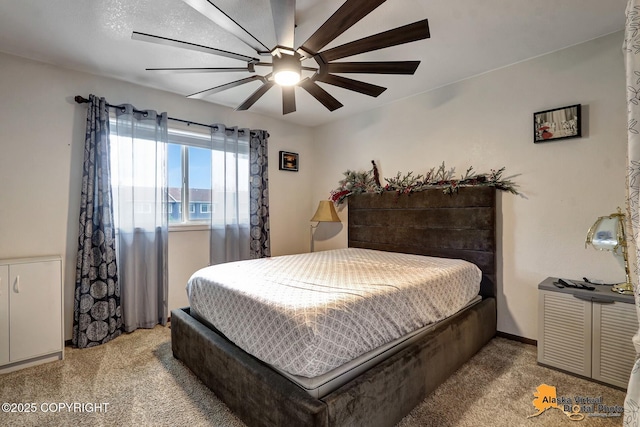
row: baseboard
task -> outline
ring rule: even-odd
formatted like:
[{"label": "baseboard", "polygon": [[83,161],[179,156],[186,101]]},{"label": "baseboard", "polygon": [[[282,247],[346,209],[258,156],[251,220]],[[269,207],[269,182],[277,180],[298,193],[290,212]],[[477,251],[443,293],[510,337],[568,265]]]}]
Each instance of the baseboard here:
[{"label": "baseboard", "polygon": [[0,368],[0,374],[4,374],[12,372],[29,367],[36,366],[41,364],[60,360],[64,360],[64,351],[56,352],[42,356],[37,357],[23,361],[11,363]]},{"label": "baseboard", "polygon": [[537,340],[535,340],[503,332],[499,331],[497,331],[496,336],[516,341],[535,346],[537,346]]}]

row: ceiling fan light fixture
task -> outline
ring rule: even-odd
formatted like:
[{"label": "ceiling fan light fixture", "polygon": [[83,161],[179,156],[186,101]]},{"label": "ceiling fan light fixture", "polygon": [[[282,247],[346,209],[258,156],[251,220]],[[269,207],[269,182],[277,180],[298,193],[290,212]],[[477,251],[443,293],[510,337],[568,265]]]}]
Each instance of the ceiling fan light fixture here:
[{"label": "ceiling fan light fixture", "polygon": [[282,54],[278,56],[273,56],[273,73],[275,82],[279,85],[284,86],[291,86],[297,84],[301,78],[301,68],[300,55],[294,52],[293,54]]},{"label": "ceiling fan light fixture", "polygon": [[279,72],[275,74],[274,79],[277,84],[283,86],[292,86],[296,84],[300,81],[300,74],[294,71],[288,71],[284,70]]}]

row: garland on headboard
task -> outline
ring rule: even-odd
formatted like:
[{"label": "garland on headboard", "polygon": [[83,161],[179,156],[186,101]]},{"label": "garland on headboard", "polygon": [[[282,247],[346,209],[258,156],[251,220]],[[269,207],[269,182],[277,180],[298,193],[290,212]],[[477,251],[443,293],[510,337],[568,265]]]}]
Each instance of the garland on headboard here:
[{"label": "garland on headboard", "polygon": [[348,170],[343,173],[344,177],[339,183],[339,187],[331,192],[330,200],[339,205],[348,197],[354,194],[369,193],[375,193],[380,194],[386,191],[394,191],[397,195],[408,194],[432,188],[441,188],[445,194],[451,194],[457,191],[459,187],[476,186],[490,186],[515,194],[520,194],[516,189],[517,184],[507,178],[503,178],[504,167],[498,170],[491,170],[490,173],[478,174],[470,166],[459,179],[454,179],[455,168],[446,170],[444,162],[437,168],[431,168],[426,175],[413,175],[412,171],[402,175],[399,171],[394,178],[384,178],[386,185],[382,186],[380,182],[379,173],[375,161],[371,160],[373,168],[368,171],[354,171]]}]

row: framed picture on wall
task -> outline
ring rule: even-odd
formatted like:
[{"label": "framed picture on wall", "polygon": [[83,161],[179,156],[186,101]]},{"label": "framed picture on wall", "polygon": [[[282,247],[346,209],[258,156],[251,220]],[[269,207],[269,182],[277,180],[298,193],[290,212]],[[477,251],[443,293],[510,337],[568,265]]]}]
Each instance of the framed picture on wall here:
[{"label": "framed picture on wall", "polygon": [[285,151],[279,151],[279,170],[292,171],[297,172],[299,169],[299,157],[298,153],[289,152]]},{"label": "framed picture on wall", "polygon": [[581,137],[582,129],[581,108],[581,104],[568,106],[534,113],[533,117],[534,131],[534,143]]}]

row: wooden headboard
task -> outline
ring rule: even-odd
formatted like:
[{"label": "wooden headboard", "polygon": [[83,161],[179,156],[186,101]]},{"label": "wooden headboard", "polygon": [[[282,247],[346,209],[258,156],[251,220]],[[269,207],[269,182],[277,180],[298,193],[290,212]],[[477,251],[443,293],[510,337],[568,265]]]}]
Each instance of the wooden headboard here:
[{"label": "wooden headboard", "polygon": [[444,194],[441,189],[432,189],[398,196],[393,192],[378,194],[369,193],[350,196],[348,200],[348,246],[439,257],[464,259],[477,265],[483,272],[480,294],[484,297],[496,297],[497,292],[496,279],[496,189],[491,187],[463,187],[453,194]]}]

